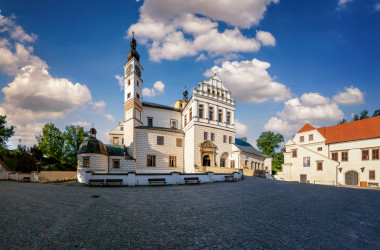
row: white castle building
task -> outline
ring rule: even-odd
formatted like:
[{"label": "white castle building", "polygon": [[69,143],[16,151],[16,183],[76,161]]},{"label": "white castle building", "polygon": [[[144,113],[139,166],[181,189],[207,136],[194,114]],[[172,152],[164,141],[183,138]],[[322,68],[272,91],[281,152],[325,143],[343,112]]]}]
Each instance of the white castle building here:
[{"label": "white castle building", "polygon": [[124,66],[124,121],[120,123],[110,132],[110,145],[105,145],[95,138],[95,131],[92,131],[93,136],[84,141],[78,152],[78,172],[92,171],[102,173],[125,173],[131,171],[138,173],[168,173],[176,171],[182,173],[202,173],[208,171],[226,173],[235,171],[239,168],[267,171],[271,171],[271,157],[262,154],[248,143],[235,138],[235,125],[234,120],[235,102],[231,95],[231,91],[226,88],[217,76],[213,76],[209,80],[200,82],[199,87],[192,90],[192,97],[188,99],[188,92],[185,87],[182,100],[177,100],[173,107],[142,101],[143,77],[143,68],[140,63],[140,57],[136,49],[136,40],[132,37],[131,44],[131,49],[127,56],[128,61]]},{"label": "white castle building", "polygon": [[293,139],[288,140],[285,145],[286,149],[284,153],[284,163],[282,166],[282,172],[278,172],[278,178],[287,181],[294,181],[333,185],[348,185],[379,186],[380,180],[380,159],[379,155],[380,147],[380,117],[369,118],[328,127],[315,128],[308,124],[304,125],[297,133]]}]

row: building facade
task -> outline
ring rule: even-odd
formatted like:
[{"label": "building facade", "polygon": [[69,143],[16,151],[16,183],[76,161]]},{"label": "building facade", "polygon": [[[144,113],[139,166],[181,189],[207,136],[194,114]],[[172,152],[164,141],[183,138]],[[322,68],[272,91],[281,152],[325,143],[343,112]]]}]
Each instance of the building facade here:
[{"label": "building facade", "polygon": [[379,158],[380,142],[380,117],[375,117],[337,125],[329,127],[315,128],[311,125],[307,124],[290,140],[285,144],[286,149],[282,171],[278,173],[278,178],[288,181],[294,181],[333,185],[369,185],[378,186],[380,181],[380,162]]},{"label": "building facade", "polygon": [[[245,147],[238,148],[235,143],[235,126],[234,122],[235,102],[230,92],[216,75],[205,81],[201,81],[198,87],[193,89],[191,98],[188,98],[188,92],[185,86],[182,99],[176,101],[173,107],[142,101],[143,69],[139,62],[140,57],[136,49],[136,40],[132,37],[131,44],[131,49],[128,54],[128,61],[124,66],[124,121],[118,124],[114,129],[109,132],[111,145],[125,146],[125,155],[134,165],[133,170],[137,173],[167,173],[175,171],[183,173],[198,173],[207,171],[211,168],[232,169],[244,168],[241,164],[246,162],[240,156],[245,155],[253,158],[256,163],[248,166],[264,170],[271,171],[271,159],[267,156],[263,155],[249,144]],[[82,167],[80,159],[78,171],[86,171],[91,170],[93,166]],[[82,157],[83,153],[78,155],[78,159]]]}]

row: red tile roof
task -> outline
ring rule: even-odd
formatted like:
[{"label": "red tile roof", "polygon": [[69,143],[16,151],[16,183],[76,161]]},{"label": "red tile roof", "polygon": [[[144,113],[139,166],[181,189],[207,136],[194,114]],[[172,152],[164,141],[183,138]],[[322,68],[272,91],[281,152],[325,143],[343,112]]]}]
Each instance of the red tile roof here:
[{"label": "red tile roof", "polygon": [[307,132],[308,131],[315,130],[315,128],[309,124],[307,122],[297,133]]},{"label": "red tile roof", "polygon": [[7,172],[11,172],[11,171],[8,167],[4,162],[0,160],[0,164]]},{"label": "red tile roof", "polygon": [[[336,143],[341,142],[359,140],[373,138],[380,138],[380,116],[376,117],[360,120],[346,123],[327,127],[318,128],[317,130],[320,134],[326,138],[326,144]],[[309,131],[308,128],[313,127],[307,124],[297,133]],[[304,130],[305,126],[307,128]]]},{"label": "red tile roof", "polygon": [[248,169],[248,168],[245,164],[241,164],[243,167],[244,168]]}]

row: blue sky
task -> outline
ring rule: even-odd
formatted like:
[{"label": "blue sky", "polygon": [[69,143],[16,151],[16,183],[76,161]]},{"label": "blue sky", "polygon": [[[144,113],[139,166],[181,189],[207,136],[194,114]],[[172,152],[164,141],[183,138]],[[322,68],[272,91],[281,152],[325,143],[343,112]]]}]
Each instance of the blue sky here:
[{"label": "blue sky", "polygon": [[[98,131],[98,137],[108,143],[107,132],[123,120],[123,95],[117,77],[122,75],[131,36],[131,30],[135,31],[141,63],[144,68],[142,75],[145,92],[144,101],[173,105],[181,96],[186,79],[190,88],[194,88],[201,81],[216,73],[231,90],[236,101],[237,136],[247,136],[253,144],[262,131],[270,130],[284,134],[287,138],[300,129],[306,121],[318,127],[333,125],[343,118],[351,121],[351,115],[367,108],[371,115],[374,110],[380,108],[379,101],[380,35],[380,0],[361,1],[357,0],[302,1],[253,0],[227,1],[217,4],[213,1],[150,0],[146,1],[67,1],[60,3],[53,1],[12,1],[0,0],[0,90],[0,114],[7,114],[9,123],[17,125],[16,134],[10,143],[13,148],[21,138],[23,144],[33,144],[44,123],[52,122],[63,130],[65,125],[82,124],[87,130],[93,123]],[[165,89],[154,88],[154,84],[160,80]]]}]

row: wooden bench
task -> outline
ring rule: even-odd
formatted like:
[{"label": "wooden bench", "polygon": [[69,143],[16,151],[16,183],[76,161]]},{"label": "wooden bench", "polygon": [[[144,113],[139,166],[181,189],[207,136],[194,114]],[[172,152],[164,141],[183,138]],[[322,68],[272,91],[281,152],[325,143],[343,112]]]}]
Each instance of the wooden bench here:
[{"label": "wooden bench", "polygon": [[91,186],[103,186],[105,185],[104,180],[105,179],[89,179],[88,185]]},{"label": "wooden bench", "polygon": [[368,182],[368,187],[373,186],[379,187],[379,183],[375,182]]},{"label": "wooden bench", "polygon": [[225,181],[227,182],[236,181],[238,180],[232,175],[227,175],[223,177],[225,177]]},{"label": "wooden bench", "polygon": [[21,180],[21,182],[31,182],[31,177],[23,177]]},{"label": "wooden bench", "polygon": [[166,179],[164,178],[152,178],[148,179],[149,184],[152,185],[165,185],[166,183]]},{"label": "wooden bench", "polygon": [[106,185],[109,186],[120,186],[121,188],[123,180],[121,179],[106,179]]},{"label": "wooden bench", "polygon": [[185,177],[184,180],[185,180],[185,184],[199,184],[200,182],[199,177]]}]

